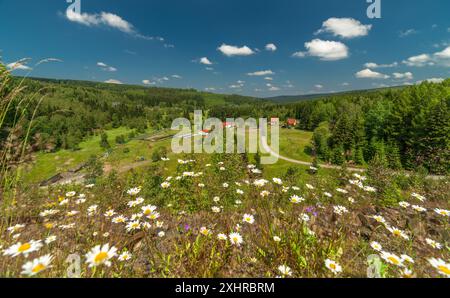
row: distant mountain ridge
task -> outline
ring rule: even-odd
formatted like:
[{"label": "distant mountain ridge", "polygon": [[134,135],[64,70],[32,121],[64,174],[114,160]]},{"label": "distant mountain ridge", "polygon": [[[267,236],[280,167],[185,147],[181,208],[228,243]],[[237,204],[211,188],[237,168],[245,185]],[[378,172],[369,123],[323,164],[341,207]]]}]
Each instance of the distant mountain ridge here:
[{"label": "distant mountain ridge", "polygon": [[340,92],[324,93],[309,94],[301,95],[291,95],[283,96],[269,97],[265,98],[266,100],[277,103],[293,103],[301,101],[320,99],[330,97],[338,96],[347,94],[364,93],[376,92],[376,91],[392,89],[401,89],[407,86],[391,86],[393,87],[388,87],[369,89],[364,89],[344,91]]}]

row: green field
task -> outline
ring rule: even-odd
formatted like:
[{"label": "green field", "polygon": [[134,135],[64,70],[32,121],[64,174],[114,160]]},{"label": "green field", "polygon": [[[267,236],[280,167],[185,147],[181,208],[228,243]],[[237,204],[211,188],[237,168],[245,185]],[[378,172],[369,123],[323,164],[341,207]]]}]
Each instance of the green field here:
[{"label": "green field", "polygon": [[[59,173],[67,172],[85,162],[93,155],[100,157],[105,164],[107,169],[120,171],[125,171],[129,169],[148,165],[152,154],[155,149],[161,147],[166,147],[172,160],[168,164],[174,167],[174,160],[178,158],[170,153],[171,139],[153,142],[139,138],[131,140],[125,144],[115,145],[115,138],[120,135],[126,135],[132,131],[124,127],[106,131],[112,149],[109,154],[105,155],[106,151],[100,147],[100,135],[91,137],[84,141],[80,145],[80,150],[75,151],[67,150],[63,150],[53,153],[45,153],[41,152],[35,155],[35,162],[31,167],[24,175],[24,180],[34,183],[37,183],[47,179]],[[312,157],[306,153],[311,141],[312,133],[304,131],[291,129],[280,129],[280,154],[287,157],[303,161],[312,162]],[[282,175],[292,164],[283,160],[279,160],[276,164],[265,166],[268,175]],[[149,135],[155,132],[150,129],[146,132]],[[306,167],[295,165],[297,167],[308,169]],[[144,161],[138,161],[140,157]]]}]

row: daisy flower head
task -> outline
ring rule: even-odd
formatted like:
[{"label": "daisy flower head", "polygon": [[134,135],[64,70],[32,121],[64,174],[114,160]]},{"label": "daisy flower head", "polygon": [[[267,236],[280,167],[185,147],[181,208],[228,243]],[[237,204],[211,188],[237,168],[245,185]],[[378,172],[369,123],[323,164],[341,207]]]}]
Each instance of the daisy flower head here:
[{"label": "daisy flower head", "polygon": [[302,213],[301,215],[300,213],[299,221],[305,222],[309,222],[310,220],[310,218],[308,214],[304,213]]},{"label": "daisy flower head", "polygon": [[261,197],[268,197],[270,194],[270,192],[265,190],[260,193]]},{"label": "daisy flower head", "polygon": [[291,268],[285,265],[280,265],[278,268],[278,270],[284,278],[285,277],[288,276],[292,276],[292,272]]},{"label": "daisy flower head", "polygon": [[278,185],[282,185],[283,183],[281,179],[279,178],[274,178],[272,179],[273,183],[274,183]]},{"label": "daisy flower head", "polygon": [[402,239],[409,240],[409,236],[403,231],[395,227],[390,227],[388,226],[387,228],[394,236],[404,238]]},{"label": "daisy flower head", "polygon": [[200,229],[200,233],[205,236],[209,236],[211,232],[208,228],[204,227],[201,227]]},{"label": "daisy flower head", "polygon": [[236,232],[229,234],[229,237],[231,244],[239,247],[243,242],[243,240],[242,236],[238,233],[234,233]]},{"label": "daisy flower head", "polygon": [[450,215],[450,211],[448,210],[436,208],[435,210],[434,208],[434,212],[442,216],[446,216],[449,217]]},{"label": "daisy flower head", "polygon": [[31,241],[24,243],[19,242],[4,250],[3,255],[8,256],[16,257],[22,254],[26,257],[31,253],[39,250],[43,245],[40,240],[36,241],[35,240],[31,240]]},{"label": "daisy flower head", "polygon": [[382,250],[382,248],[381,244],[375,241],[372,241],[370,244],[371,247],[375,250],[379,252],[383,251]]},{"label": "daisy flower head", "polygon": [[296,195],[292,195],[294,196],[290,196],[292,197],[289,199],[291,203],[296,204],[298,204],[305,201],[306,200],[302,197]]},{"label": "daisy flower head", "polygon": [[429,262],[436,270],[437,268],[438,273],[448,278],[450,277],[450,263],[447,263],[441,259],[431,258],[427,260],[429,261]]},{"label": "daisy flower head", "polygon": [[278,243],[279,242],[281,241],[281,238],[277,236],[275,236],[274,235],[273,240]]},{"label": "daisy flower head", "polygon": [[141,188],[139,187],[134,187],[136,188],[132,188],[127,191],[127,194],[131,196],[135,196],[139,194],[141,190]]},{"label": "daisy flower head", "polygon": [[236,192],[237,194],[241,195],[245,194],[243,193],[245,192],[240,189],[237,189]]},{"label": "daisy flower head", "polygon": [[109,244],[102,245],[104,246],[99,245],[95,246],[91,251],[86,254],[86,261],[89,265],[89,269],[90,268],[105,264],[108,267],[112,266],[111,265],[110,259],[111,259],[117,255],[117,250],[113,245],[111,248]]},{"label": "daisy flower head", "polygon": [[326,268],[333,272],[334,274],[338,274],[338,273],[342,272],[342,267],[336,262],[330,259],[326,259],[325,262],[325,264]]},{"label": "daisy flower head", "polygon": [[34,276],[47,269],[51,267],[51,263],[53,258],[51,255],[46,255],[41,257],[40,257],[33,260],[24,264],[22,268],[22,274],[29,276]]},{"label": "daisy flower head", "polygon": [[76,192],[74,191],[69,191],[71,192],[67,192],[65,196],[68,198],[74,197],[76,194]]},{"label": "daisy flower head", "polygon": [[442,247],[442,245],[436,241],[433,240],[429,238],[426,238],[426,243],[435,249],[440,250]]},{"label": "daisy flower head", "polygon": [[122,262],[127,261],[129,261],[130,260],[132,256],[128,251],[124,251],[124,252],[120,254],[121,255],[117,257],[118,260]]},{"label": "daisy flower head", "polygon": [[404,254],[403,254],[399,257],[401,258],[403,262],[407,262],[413,264],[415,263],[413,258],[408,255]]},{"label": "daisy flower head", "polygon": [[171,185],[171,183],[170,183],[166,181],[166,182],[161,183],[161,187],[164,189],[168,189]]},{"label": "daisy flower head", "polygon": [[243,218],[243,222],[250,223],[248,224],[253,224],[255,221],[254,216],[249,214],[244,214]]},{"label": "daisy flower head", "polygon": [[341,215],[345,213],[348,213],[348,209],[346,207],[338,205],[339,206],[333,206],[334,213],[335,213],[339,215]]},{"label": "daisy flower head", "polygon": [[402,277],[403,278],[413,278],[414,276],[413,271],[409,269],[405,268],[401,270],[400,269],[400,273]]},{"label": "daisy flower head", "polygon": [[406,208],[410,207],[410,204],[408,202],[402,201],[403,202],[399,202],[399,206],[403,207],[401,208]]},{"label": "daisy flower head", "polygon": [[164,231],[160,231],[158,234],[158,238],[159,237],[161,238],[165,236],[165,232]]},{"label": "daisy flower head", "polygon": [[116,214],[114,210],[109,210],[105,212],[104,216],[107,217],[111,217],[115,215]]},{"label": "daisy flower head", "polygon": [[56,241],[57,237],[53,235],[51,235],[47,237],[44,242],[48,245],[49,244],[55,241]]},{"label": "daisy flower head", "polygon": [[380,255],[382,259],[389,263],[397,266],[402,267],[404,266],[403,263],[404,262],[402,258],[392,253],[382,251]]},{"label": "daisy flower head", "polygon": [[126,226],[126,229],[128,232],[138,230],[141,228],[141,224],[139,220],[135,220],[137,221],[133,221],[129,222]]},{"label": "daisy flower head", "polygon": [[143,206],[141,209],[144,216],[147,216],[154,212],[157,208],[156,206],[150,205],[146,205],[148,206]]},{"label": "daisy flower head", "polygon": [[221,211],[221,209],[219,207],[215,206],[214,205],[211,209],[213,213],[220,213]]},{"label": "daisy flower head", "polygon": [[226,234],[221,233],[217,235],[218,240],[222,241],[226,241],[228,238]]},{"label": "daisy flower head", "polygon": [[118,223],[125,223],[127,220],[127,218],[121,215],[118,216],[113,218],[112,221],[112,222],[117,224]]},{"label": "daisy flower head", "polygon": [[385,224],[386,222],[385,218],[383,216],[377,215],[373,215],[375,216],[369,216],[379,223]]},{"label": "daisy flower head", "polygon": [[418,212],[426,212],[427,210],[427,209],[421,206],[416,205],[412,205],[412,209],[413,209]]}]

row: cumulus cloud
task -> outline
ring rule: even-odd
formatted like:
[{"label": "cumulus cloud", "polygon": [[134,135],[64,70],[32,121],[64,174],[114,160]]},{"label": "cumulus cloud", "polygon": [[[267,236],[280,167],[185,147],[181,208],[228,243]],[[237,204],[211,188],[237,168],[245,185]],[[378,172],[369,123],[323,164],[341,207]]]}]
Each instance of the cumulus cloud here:
[{"label": "cumulus cloud", "polygon": [[305,43],[306,52],[297,52],[292,55],[295,57],[299,57],[301,58],[306,56],[310,56],[317,57],[324,61],[332,61],[344,59],[349,56],[349,51],[348,47],[344,44],[340,42],[332,41],[327,41],[319,39],[315,39]]},{"label": "cumulus cloud", "polygon": [[447,48],[440,52],[435,53],[434,56],[435,56],[440,59],[450,59],[450,46],[447,47]]},{"label": "cumulus cloud", "polygon": [[403,63],[409,66],[417,67],[421,67],[429,65],[433,65],[436,64],[432,61],[432,57],[428,54],[420,54],[422,55],[413,56],[403,61]]},{"label": "cumulus cloud", "polygon": [[364,64],[364,67],[372,69],[381,68],[390,68],[397,67],[398,65],[398,63],[396,62],[389,64],[379,64],[371,62]]},{"label": "cumulus cloud", "polygon": [[356,77],[359,78],[366,79],[364,78],[373,79],[387,79],[391,76],[376,72],[369,69],[365,69],[360,71],[355,74]]},{"label": "cumulus cloud", "polygon": [[182,76],[175,74],[170,77],[177,79],[182,79]]},{"label": "cumulus cloud", "polygon": [[270,43],[266,45],[265,48],[267,51],[271,51],[273,52],[277,50],[277,46],[275,44],[271,43]]},{"label": "cumulus cloud", "polygon": [[204,57],[200,58],[199,62],[202,64],[207,65],[211,65],[213,64],[207,57]]},{"label": "cumulus cloud", "polygon": [[124,84],[120,81],[115,79],[110,79],[103,82],[106,82],[104,83],[115,84]]},{"label": "cumulus cloud", "polygon": [[263,76],[274,75],[275,73],[271,70],[264,70],[262,71],[258,71],[250,73],[247,73],[248,76]]},{"label": "cumulus cloud", "polygon": [[314,87],[317,89],[323,89],[324,87],[324,86],[320,84],[316,84]]},{"label": "cumulus cloud", "polygon": [[117,70],[117,68],[110,66],[102,62],[97,62],[97,66],[99,66],[102,70],[110,72],[116,72]]},{"label": "cumulus cloud", "polygon": [[435,66],[433,65],[441,66],[450,67],[450,46],[446,45],[447,47],[441,51],[437,52],[433,54],[423,54],[411,57],[406,60],[403,61],[403,63],[409,66],[421,67],[428,66]]},{"label": "cumulus cloud", "polygon": [[351,18],[330,18],[324,22],[321,29],[315,33],[318,34],[326,32],[331,33],[335,36],[339,36],[340,37],[349,39],[368,35],[368,34],[372,27],[372,25],[364,25],[359,21],[355,19]]},{"label": "cumulus cloud", "polygon": [[149,80],[146,79],[141,82],[145,85],[155,85],[155,83]]},{"label": "cumulus cloud", "polygon": [[230,57],[235,56],[246,56],[253,55],[255,52],[247,46],[244,46],[240,47],[229,45],[223,44],[217,49],[221,52],[226,56]]},{"label": "cumulus cloud", "polygon": [[275,86],[271,86],[268,90],[274,92],[275,91],[277,91],[282,90],[280,88]]},{"label": "cumulus cloud", "polygon": [[393,77],[396,79],[403,80],[412,80],[413,78],[413,74],[410,72],[401,73],[395,72],[397,73],[393,73]]}]

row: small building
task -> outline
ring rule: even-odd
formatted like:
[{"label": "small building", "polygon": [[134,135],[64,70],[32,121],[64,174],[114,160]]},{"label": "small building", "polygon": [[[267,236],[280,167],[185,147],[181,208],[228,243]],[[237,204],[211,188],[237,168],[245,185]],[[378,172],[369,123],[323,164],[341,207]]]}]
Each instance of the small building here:
[{"label": "small building", "polygon": [[297,119],[289,118],[288,120],[287,118],[286,124],[287,126],[294,127],[298,125],[299,121]]}]

